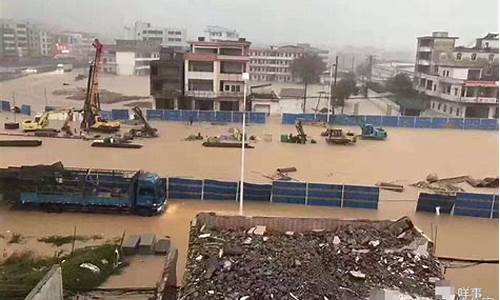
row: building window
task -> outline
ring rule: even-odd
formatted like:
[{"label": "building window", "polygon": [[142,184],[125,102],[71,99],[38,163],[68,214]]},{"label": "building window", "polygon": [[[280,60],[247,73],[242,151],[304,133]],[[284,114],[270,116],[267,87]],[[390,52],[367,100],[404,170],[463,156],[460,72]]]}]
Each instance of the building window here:
[{"label": "building window", "polygon": [[456,59],[459,60],[463,59],[462,58],[462,53],[457,53],[456,55]]},{"label": "building window", "polygon": [[444,69],[442,72],[442,76],[445,77],[446,71]]},{"label": "building window", "polygon": [[433,101],[431,106],[433,110],[435,106],[435,102],[434,103]]},{"label": "building window", "polygon": [[493,61],[494,59],[494,54],[490,54],[488,58],[489,61]]},{"label": "building window", "polygon": [[454,95],[457,96],[458,96],[458,88],[454,88]]},{"label": "building window", "polygon": [[477,59],[477,55],[478,54],[474,53],[472,54],[471,55],[471,60],[475,61]]},{"label": "building window", "polygon": [[437,109],[440,110],[441,108],[441,103],[438,103]]},{"label": "building window", "polygon": [[446,71],[446,77],[449,77],[450,71],[448,71],[450,70]]},{"label": "building window", "polygon": [[453,111],[453,107],[450,106],[449,111],[449,112],[451,115]]},{"label": "building window", "polygon": [[240,86],[238,85],[239,86],[235,86],[235,88],[236,92],[240,92]]},{"label": "building window", "polygon": [[443,112],[446,112],[447,108],[447,106],[445,103],[443,106]]},{"label": "building window", "polygon": [[224,88],[225,91],[229,91],[230,90],[230,86],[229,85],[225,85]]},{"label": "building window", "polygon": [[456,111],[456,116],[460,116],[460,109],[457,108]]},{"label": "building window", "polygon": [[435,83],[433,86],[433,91],[436,91],[437,87],[437,86]]}]

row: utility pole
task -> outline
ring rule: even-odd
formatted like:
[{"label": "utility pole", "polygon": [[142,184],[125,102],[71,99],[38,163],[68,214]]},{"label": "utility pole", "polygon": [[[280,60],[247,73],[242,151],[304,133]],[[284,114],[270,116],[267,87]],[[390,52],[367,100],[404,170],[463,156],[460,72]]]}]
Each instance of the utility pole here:
[{"label": "utility pole", "polygon": [[368,81],[371,82],[371,77],[373,61],[373,55],[369,55],[368,60]]},{"label": "utility pole", "polygon": [[335,61],[334,67],[335,65],[335,69],[333,77],[333,87],[332,84],[332,69],[333,65],[330,69],[330,82],[329,87],[330,91],[329,96],[329,104],[327,118],[327,123],[329,123],[330,119],[330,114],[333,114],[334,116],[333,101],[333,92],[336,86],[337,77],[338,57],[337,55]]},{"label": "utility pole", "polygon": [[245,159],[246,125],[246,104],[247,82],[249,79],[249,73],[242,73],[243,81],[243,110],[242,127],[241,154],[240,177],[240,186],[239,193],[240,191],[239,200],[239,215],[242,216],[243,214],[244,187],[244,175]]},{"label": "utility pole", "polygon": [[47,95],[47,91],[45,87],[44,89],[44,93],[45,103],[45,107],[47,107],[48,103]]},{"label": "utility pole", "polygon": [[16,105],[15,92],[13,92],[13,97],[12,95],[13,101],[13,106],[14,118],[14,122],[17,122],[16,111]]}]

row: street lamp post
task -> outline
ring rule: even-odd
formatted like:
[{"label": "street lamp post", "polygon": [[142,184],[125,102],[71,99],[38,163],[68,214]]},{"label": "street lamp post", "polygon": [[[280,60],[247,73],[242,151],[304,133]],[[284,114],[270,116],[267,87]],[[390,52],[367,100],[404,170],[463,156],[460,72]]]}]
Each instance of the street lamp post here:
[{"label": "street lamp post", "polygon": [[242,130],[241,153],[240,180],[240,184],[239,207],[239,215],[243,215],[243,198],[244,190],[243,192],[244,186],[244,175],[245,153],[245,149],[246,127],[246,103],[247,85],[247,81],[249,78],[249,74],[243,72],[242,77],[244,85],[243,88],[243,107]]},{"label": "street lamp post", "polygon": [[327,115],[327,124],[329,124],[332,105],[332,90],[333,72],[333,65],[330,66],[329,81],[329,93]]}]

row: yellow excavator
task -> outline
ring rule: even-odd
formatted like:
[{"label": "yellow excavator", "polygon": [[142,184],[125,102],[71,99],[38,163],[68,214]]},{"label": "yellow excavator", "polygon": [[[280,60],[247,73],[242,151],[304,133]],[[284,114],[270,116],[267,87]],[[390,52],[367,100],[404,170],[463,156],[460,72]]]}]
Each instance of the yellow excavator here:
[{"label": "yellow excavator", "polygon": [[[25,120],[22,124],[23,131],[27,132],[44,133],[50,134],[51,133],[58,134],[59,130],[52,128],[48,128],[49,122],[49,116],[53,114],[60,114],[64,112],[58,111],[49,111],[35,116],[33,120]],[[73,119],[73,110],[69,109],[66,115],[63,126],[62,125],[61,130],[68,136],[74,135],[71,130],[70,123]]]},{"label": "yellow excavator", "polygon": [[43,130],[48,130],[47,127],[49,123],[49,116],[52,112],[45,112],[40,115],[36,115],[33,120],[27,120],[23,121],[22,126],[23,131],[28,132],[38,131]]},{"label": "yellow excavator", "polygon": [[100,114],[100,105],[98,85],[98,78],[97,78],[102,50],[103,46],[97,38],[92,45],[96,50],[94,61],[90,64],[86,96],[83,109],[83,119],[81,123],[81,128],[85,131],[96,131],[109,133],[118,131],[120,128],[120,123],[105,120]]}]

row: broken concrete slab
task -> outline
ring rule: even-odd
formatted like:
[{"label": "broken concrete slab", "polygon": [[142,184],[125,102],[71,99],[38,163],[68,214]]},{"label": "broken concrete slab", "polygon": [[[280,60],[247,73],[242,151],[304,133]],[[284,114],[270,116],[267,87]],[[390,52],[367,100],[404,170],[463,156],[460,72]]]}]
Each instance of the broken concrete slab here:
[{"label": "broken concrete slab", "polygon": [[253,234],[258,235],[264,235],[264,234],[266,230],[266,226],[258,225],[255,227],[255,231],[254,229]]},{"label": "broken concrete slab", "polygon": [[154,247],[156,240],[156,238],[154,234],[150,233],[146,234],[142,234],[140,238],[139,246],[138,250],[140,254],[153,254],[154,252]]},{"label": "broken concrete slab", "polygon": [[162,255],[167,254],[170,248],[170,240],[168,239],[160,239],[156,242],[155,246],[154,251],[155,254],[159,254]]},{"label": "broken concrete slab", "polygon": [[125,255],[135,255],[138,251],[140,240],[140,236],[138,235],[129,235],[122,245],[123,253]]}]

